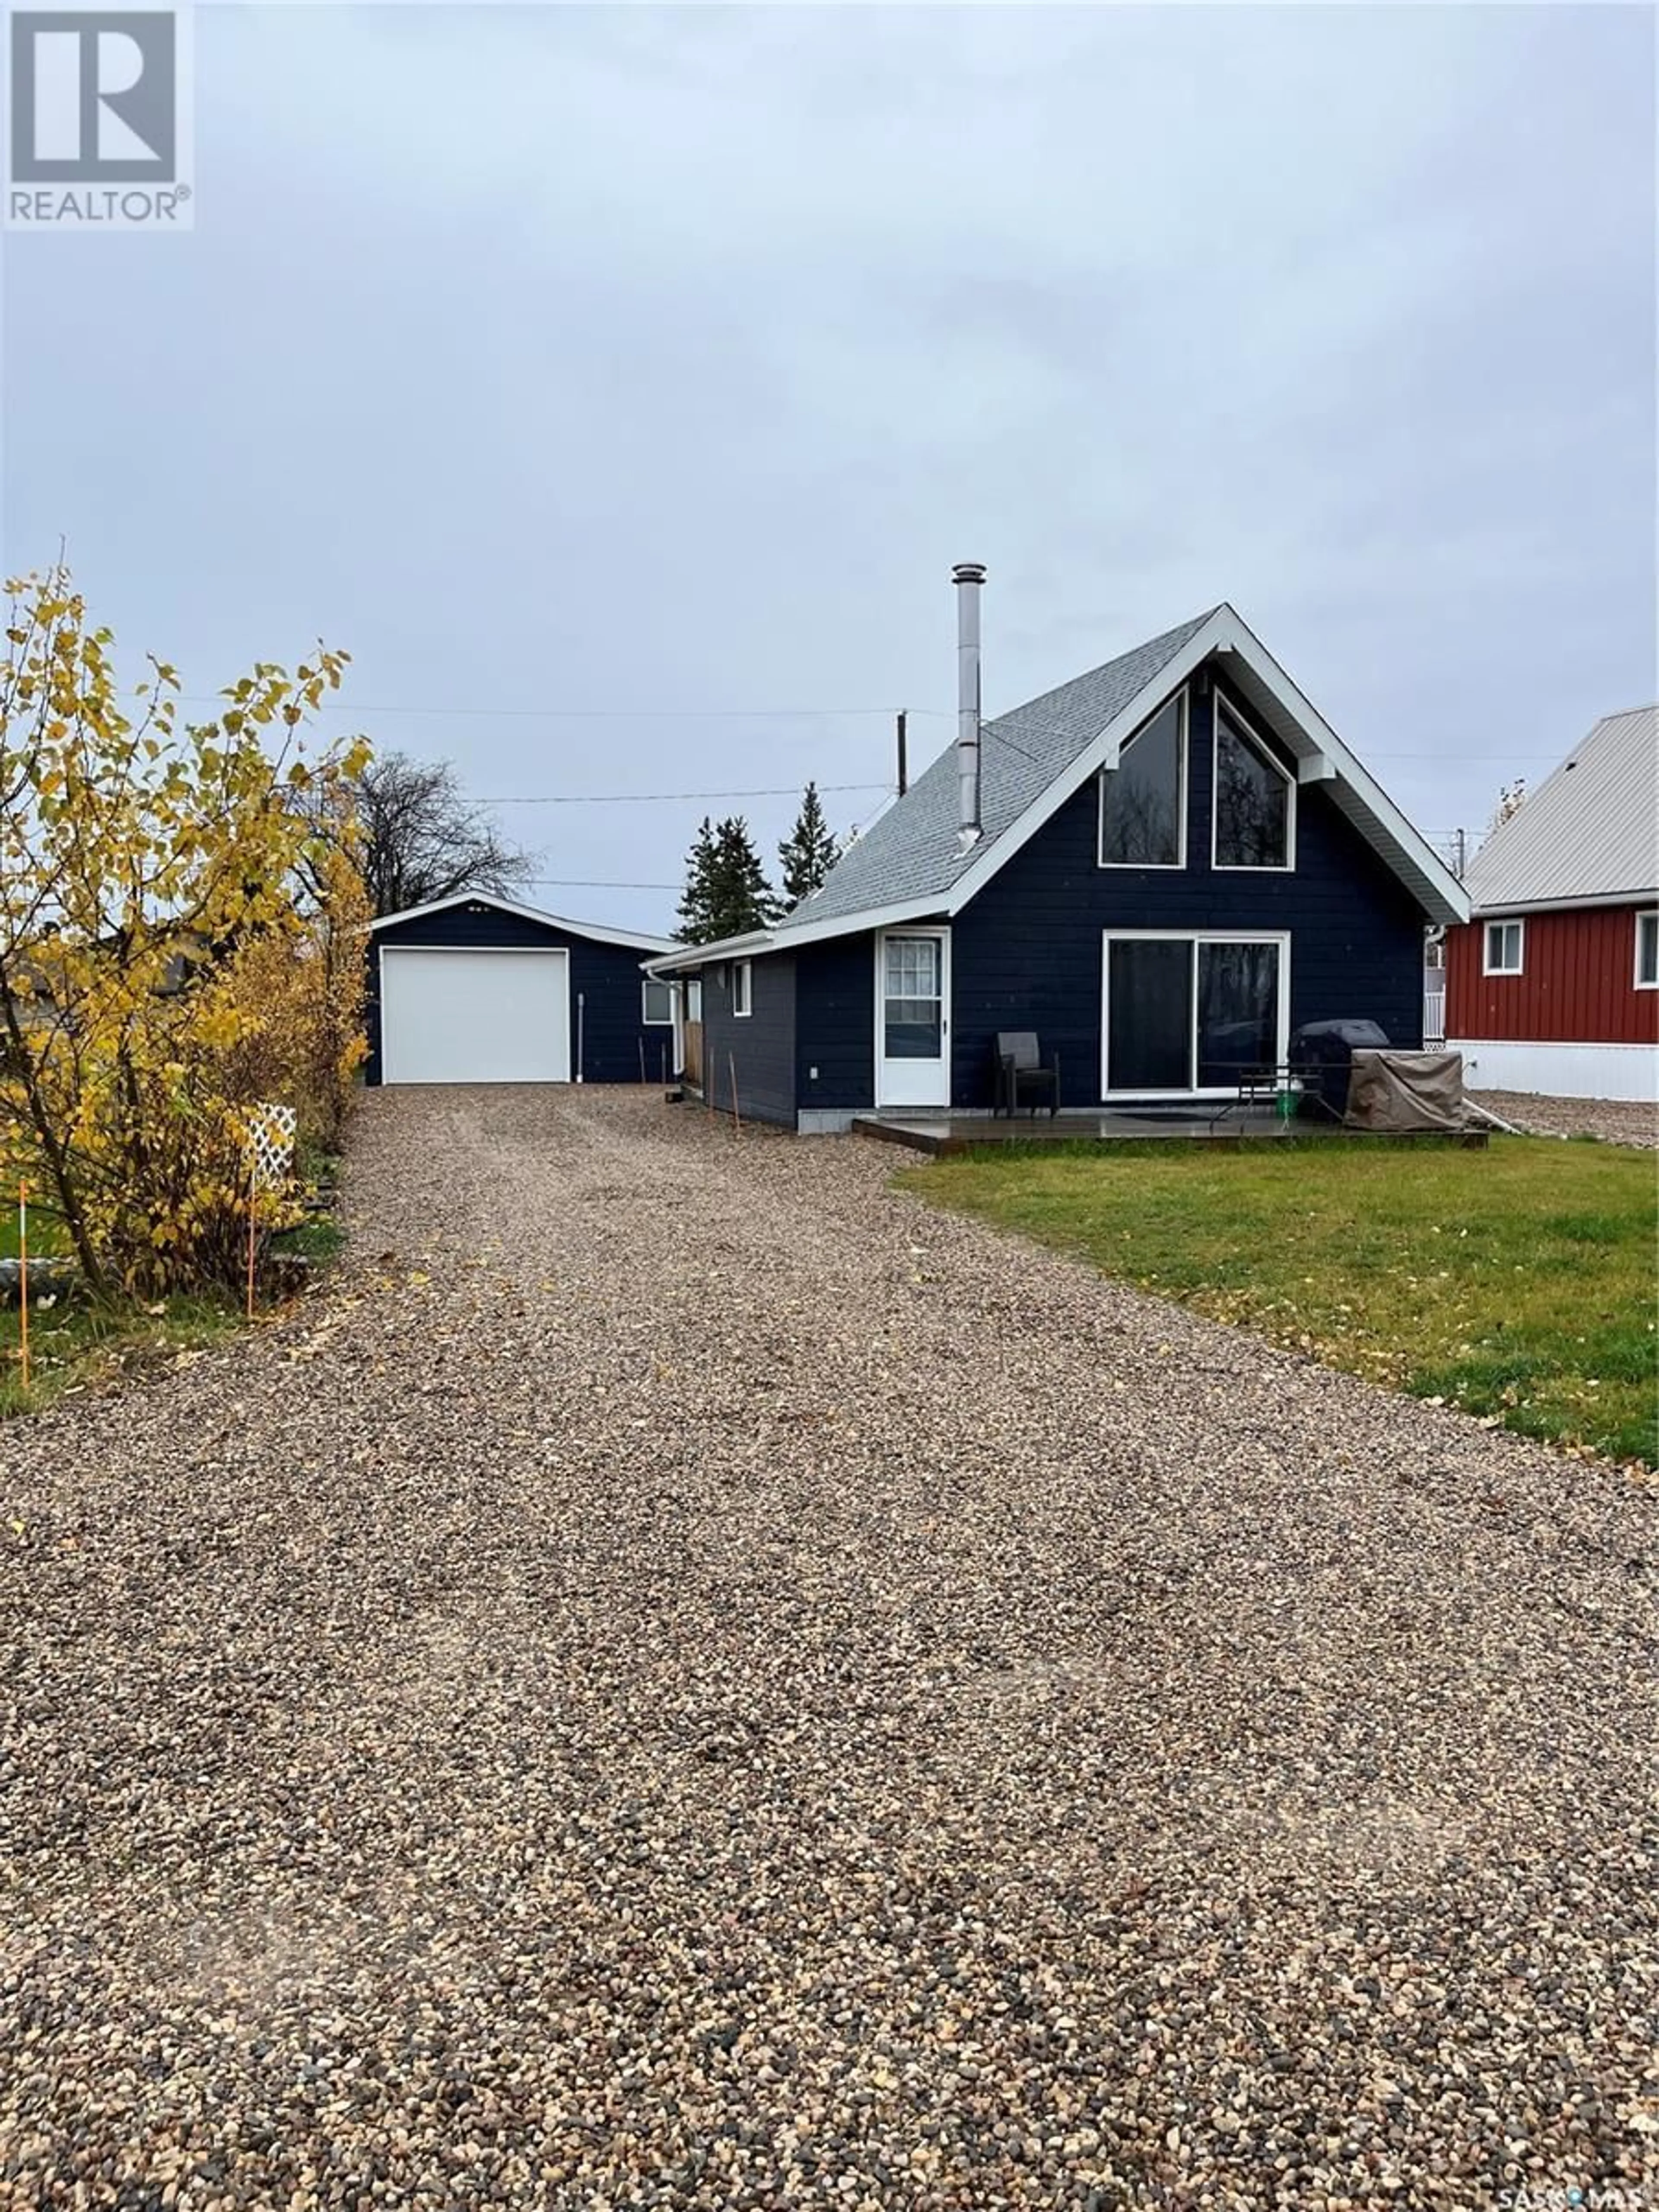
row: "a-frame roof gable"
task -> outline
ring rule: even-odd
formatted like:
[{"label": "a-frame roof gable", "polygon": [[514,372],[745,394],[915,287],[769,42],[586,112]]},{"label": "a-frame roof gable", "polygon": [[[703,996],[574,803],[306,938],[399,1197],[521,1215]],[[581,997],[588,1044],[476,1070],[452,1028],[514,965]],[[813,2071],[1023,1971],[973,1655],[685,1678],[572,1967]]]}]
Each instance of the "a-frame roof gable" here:
[{"label": "a-frame roof gable", "polygon": [[1116,767],[1121,747],[1158,708],[1212,658],[1241,703],[1295,762],[1299,782],[1318,783],[1417,901],[1427,920],[1443,924],[1468,919],[1469,899],[1453,872],[1346,746],[1231,605],[1225,603],[984,725],[981,748],[981,836],[964,847],[959,832],[954,749],[948,749],[838,863],[823,885],[775,927],[710,947],[688,948],[650,966],[676,969],[733,951],[779,951],[859,930],[956,915],[1091,777]]}]

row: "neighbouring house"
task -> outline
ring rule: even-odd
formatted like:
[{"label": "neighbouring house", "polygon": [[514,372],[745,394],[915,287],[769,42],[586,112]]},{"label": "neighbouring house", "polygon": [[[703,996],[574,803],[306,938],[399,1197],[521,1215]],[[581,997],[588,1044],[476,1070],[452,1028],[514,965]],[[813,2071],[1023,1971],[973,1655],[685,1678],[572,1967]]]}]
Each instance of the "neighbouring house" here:
[{"label": "neighbouring house", "polygon": [[1466,879],[1474,919],[1447,934],[1447,1041],[1464,1055],[1467,1079],[1475,1087],[1573,1097],[1650,1101],[1659,1094],[1659,708],[1649,706],[1604,717],[1545,782],[1488,836],[1470,864]]},{"label": "neighbouring house", "polygon": [[566,920],[491,895],[468,893],[380,918],[370,933],[368,1081],[371,1084],[656,1082],[672,1073],[674,1057],[672,997],[665,984],[641,974],[643,958],[667,949],[670,940]]},{"label": "neighbouring house", "polygon": [[1368,1017],[1402,1048],[1422,1042],[1425,928],[1468,918],[1462,887],[1229,605],[1222,605],[997,719],[981,724],[978,598],[982,569],[958,568],[960,724],[957,741],[841,860],[823,886],[775,926],[718,944],[684,947],[647,963],[684,996],[685,1070],[711,1102],[805,1132],[846,1130],[860,1115],[990,1110],[998,1033],[1035,1031],[1044,1060],[1059,1055],[1063,1106],[1234,1096],[1243,1067],[1285,1060],[1291,1031],[1312,1019]]}]

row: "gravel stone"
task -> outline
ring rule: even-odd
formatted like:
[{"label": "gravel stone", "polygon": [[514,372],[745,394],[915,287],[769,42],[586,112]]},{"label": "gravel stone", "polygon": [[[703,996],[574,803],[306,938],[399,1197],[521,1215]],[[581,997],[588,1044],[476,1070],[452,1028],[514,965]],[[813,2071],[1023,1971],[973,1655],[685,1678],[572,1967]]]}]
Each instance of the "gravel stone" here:
[{"label": "gravel stone", "polygon": [[587,1089],[372,1092],[348,1158],[349,1267],[289,1319],[107,1399],[74,1401],[1,1432],[0,2206],[151,2208],[1495,2208],[1516,2189],[1659,2203],[1659,1929],[1655,1489],[1305,1362],[890,1190],[888,1148],[744,1131],[646,1094]]},{"label": "gravel stone", "polygon": [[1469,1098],[1523,1133],[1559,1136],[1589,1135],[1607,1142],[1645,1148],[1659,1148],[1659,1107],[1650,1102],[1590,1100],[1497,1091],[1470,1091]]}]

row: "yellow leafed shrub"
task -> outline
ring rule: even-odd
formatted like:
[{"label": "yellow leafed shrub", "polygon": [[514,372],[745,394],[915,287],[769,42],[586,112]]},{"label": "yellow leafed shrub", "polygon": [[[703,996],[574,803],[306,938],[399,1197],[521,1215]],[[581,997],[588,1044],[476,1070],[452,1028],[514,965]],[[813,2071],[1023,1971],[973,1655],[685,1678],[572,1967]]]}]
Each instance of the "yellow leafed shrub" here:
[{"label": "yellow leafed shrub", "polygon": [[58,570],[9,584],[8,653],[0,678],[0,1158],[58,1215],[90,1285],[150,1294],[237,1279],[244,1262],[250,1203],[264,1229],[289,1217],[291,1197],[277,1189],[251,1196],[246,1139],[250,1111],[262,1102],[295,1106],[303,1130],[327,1142],[337,1137],[361,1058],[366,898],[352,860],[348,787],[368,756],[361,740],[306,757],[303,732],[312,713],[339,683],[346,656],[321,648],[292,674],[265,662],[224,691],[225,708],[205,723],[180,719],[177,672],[161,661],[125,703],[117,694],[107,631],[88,629],[82,602]]}]

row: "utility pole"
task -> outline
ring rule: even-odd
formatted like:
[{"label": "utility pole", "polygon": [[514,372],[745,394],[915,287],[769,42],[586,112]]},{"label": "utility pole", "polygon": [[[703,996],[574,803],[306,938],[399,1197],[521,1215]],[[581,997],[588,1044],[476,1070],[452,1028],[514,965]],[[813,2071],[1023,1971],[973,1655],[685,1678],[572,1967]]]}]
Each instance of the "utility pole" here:
[{"label": "utility pole", "polygon": [[1467,831],[1460,827],[1455,832],[1456,859],[1455,863],[1455,872],[1460,881],[1465,877],[1467,860]]},{"label": "utility pole", "polygon": [[896,781],[898,796],[902,799],[908,787],[907,710],[897,711],[896,726],[897,768]]}]

